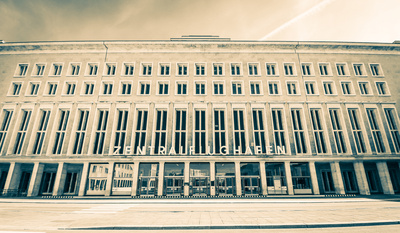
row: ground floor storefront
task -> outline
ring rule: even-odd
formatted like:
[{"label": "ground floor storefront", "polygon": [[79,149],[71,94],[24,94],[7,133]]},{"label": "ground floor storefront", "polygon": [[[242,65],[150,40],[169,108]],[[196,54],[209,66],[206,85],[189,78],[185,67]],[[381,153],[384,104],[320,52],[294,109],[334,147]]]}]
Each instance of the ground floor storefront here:
[{"label": "ground floor storefront", "polygon": [[207,158],[199,159],[181,158],[165,159],[161,157],[157,159],[136,158],[132,161],[127,159],[95,159],[82,161],[75,159],[56,159],[37,161],[24,160],[8,162],[4,161],[0,162],[0,183],[1,195],[6,196],[105,196],[127,196],[140,197],[163,196],[236,196],[326,194],[358,194],[362,195],[379,194],[394,194],[400,192],[400,160],[389,159],[385,160],[342,160],[322,161],[306,159],[282,160],[263,158],[217,158],[213,159]]}]

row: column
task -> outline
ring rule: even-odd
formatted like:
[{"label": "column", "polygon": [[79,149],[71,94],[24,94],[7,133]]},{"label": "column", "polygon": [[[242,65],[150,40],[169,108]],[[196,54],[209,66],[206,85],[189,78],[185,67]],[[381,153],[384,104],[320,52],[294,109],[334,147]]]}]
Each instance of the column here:
[{"label": "column", "polygon": [[259,164],[260,162],[260,173],[261,183],[262,195],[267,195],[267,182],[266,178],[265,163],[264,161],[260,161]]},{"label": "column", "polygon": [[21,164],[13,162],[11,162],[9,168],[8,172],[7,177],[4,188],[4,193],[5,193],[10,189],[18,189],[19,182],[21,177]]},{"label": "column", "polygon": [[343,180],[342,176],[339,162],[331,162],[330,165],[332,176],[332,177],[336,192],[336,194],[345,194],[344,183],[343,185]]},{"label": "column", "polygon": [[105,196],[109,196],[111,195],[112,187],[113,176],[114,166],[114,162],[109,162],[109,166],[108,170],[106,186]]},{"label": "column", "polygon": [[86,188],[86,184],[88,177],[89,166],[89,162],[85,162],[83,165],[83,169],[82,170],[80,183],[78,196],[84,196],[85,194]]},{"label": "column", "polygon": [[394,194],[394,191],[390,176],[387,164],[386,162],[377,162],[376,164],[378,171],[382,188],[384,194]]},{"label": "column", "polygon": [[138,196],[137,194],[138,180],[139,166],[139,162],[134,162],[133,167],[132,185],[132,189],[131,194],[132,198],[134,196]]},{"label": "column", "polygon": [[236,194],[237,196],[241,196],[242,195],[241,178],[240,162],[236,161],[235,164],[235,172],[236,188]]},{"label": "column", "polygon": [[287,186],[289,196],[290,195],[294,195],[293,185],[291,171],[290,163],[289,161],[285,161],[284,163],[285,169],[285,173],[287,181]]},{"label": "column", "polygon": [[59,162],[58,165],[57,172],[54,185],[53,192],[53,196],[55,196],[62,195],[64,190],[65,181],[67,172],[67,164],[66,164],[63,162]]},{"label": "column", "polygon": [[165,162],[159,162],[159,171],[158,175],[159,173],[158,182],[158,192],[157,190],[158,196],[163,196],[164,179],[164,168]]},{"label": "column", "polygon": [[210,190],[210,194],[211,196],[215,196],[216,194],[215,185],[216,187],[215,180],[215,163],[216,162],[212,161],[210,163],[210,179],[211,183]]},{"label": "column", "polygon": [[44,169],[44,164],[40,164],[39,162],[35,162],[34,165],[31,177],[27,194],[28,197],[35,196],[36,196],[39,194],[39,190],[42,177]]},{"label": "column", "polygon": [[189,185],[190,176],[189,178],[190,174],[190,162],[185,162],[184,175],[184,196],[189,196],[189,186],[190,184]]},{"label": "column", "polygon": [[320,194],[318,182],[316,170],[315,163],[314,161],[310,162],[309,161],[309,165],[311,180],[312,184],[313,194],[318,195]]},{"label": "column", "polygon": [[365,171],[363,162],[359,161],[355,162],[354,163],[354,168],[356,176],[357,182],[359,189],[360,194],[363,195],[370,195],[370,191]]}]

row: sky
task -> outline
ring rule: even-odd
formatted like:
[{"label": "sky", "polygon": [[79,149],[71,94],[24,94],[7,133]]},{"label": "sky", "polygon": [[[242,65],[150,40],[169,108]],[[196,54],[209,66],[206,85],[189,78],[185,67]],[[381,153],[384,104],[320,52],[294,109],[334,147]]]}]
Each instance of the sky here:
[{"label": "sky", "polygon": [[367,42],[386,42],[391,43],[396,40],[400,40],[400,0],[0,0],[0,40],[7,42],[32,41],[65,41],[88,40],[166,40],[184,35],[215,35],[240,40],[293,41],[344,41]]}]

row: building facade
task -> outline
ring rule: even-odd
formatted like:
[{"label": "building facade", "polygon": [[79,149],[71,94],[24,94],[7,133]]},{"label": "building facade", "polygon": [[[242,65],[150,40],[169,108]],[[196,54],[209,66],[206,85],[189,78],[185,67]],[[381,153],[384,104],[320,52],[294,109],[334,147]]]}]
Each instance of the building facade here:
[{"label": "building facade", "polygon": [[238,41],[212,36],[185,36],[164,41],[33,42],[0,44],[0,187],[2,195],[51,196],[222,196],[329,194],[394,194],[400,191],[400,152],[399,117],[396,107],[399,103],[400,43],[293,42]]}]

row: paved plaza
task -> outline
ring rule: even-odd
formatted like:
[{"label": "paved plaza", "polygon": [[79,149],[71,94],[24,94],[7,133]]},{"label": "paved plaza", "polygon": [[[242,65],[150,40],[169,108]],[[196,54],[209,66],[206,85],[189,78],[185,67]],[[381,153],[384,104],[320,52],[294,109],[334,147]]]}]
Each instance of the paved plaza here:
[{"label": "paved plaza", "polygon": [[0,199],[0,232],[94,232],[98,231],[105,232],[125,231],[148,232],[219,232],[321,232],[322,228],[326,232],[394,232],[400,229],[400,196],[386,196],[372,197],[320,198],[311,197],[307,198],[275,198],[253,199],[98,199],[94,198],[72,199]]}]

